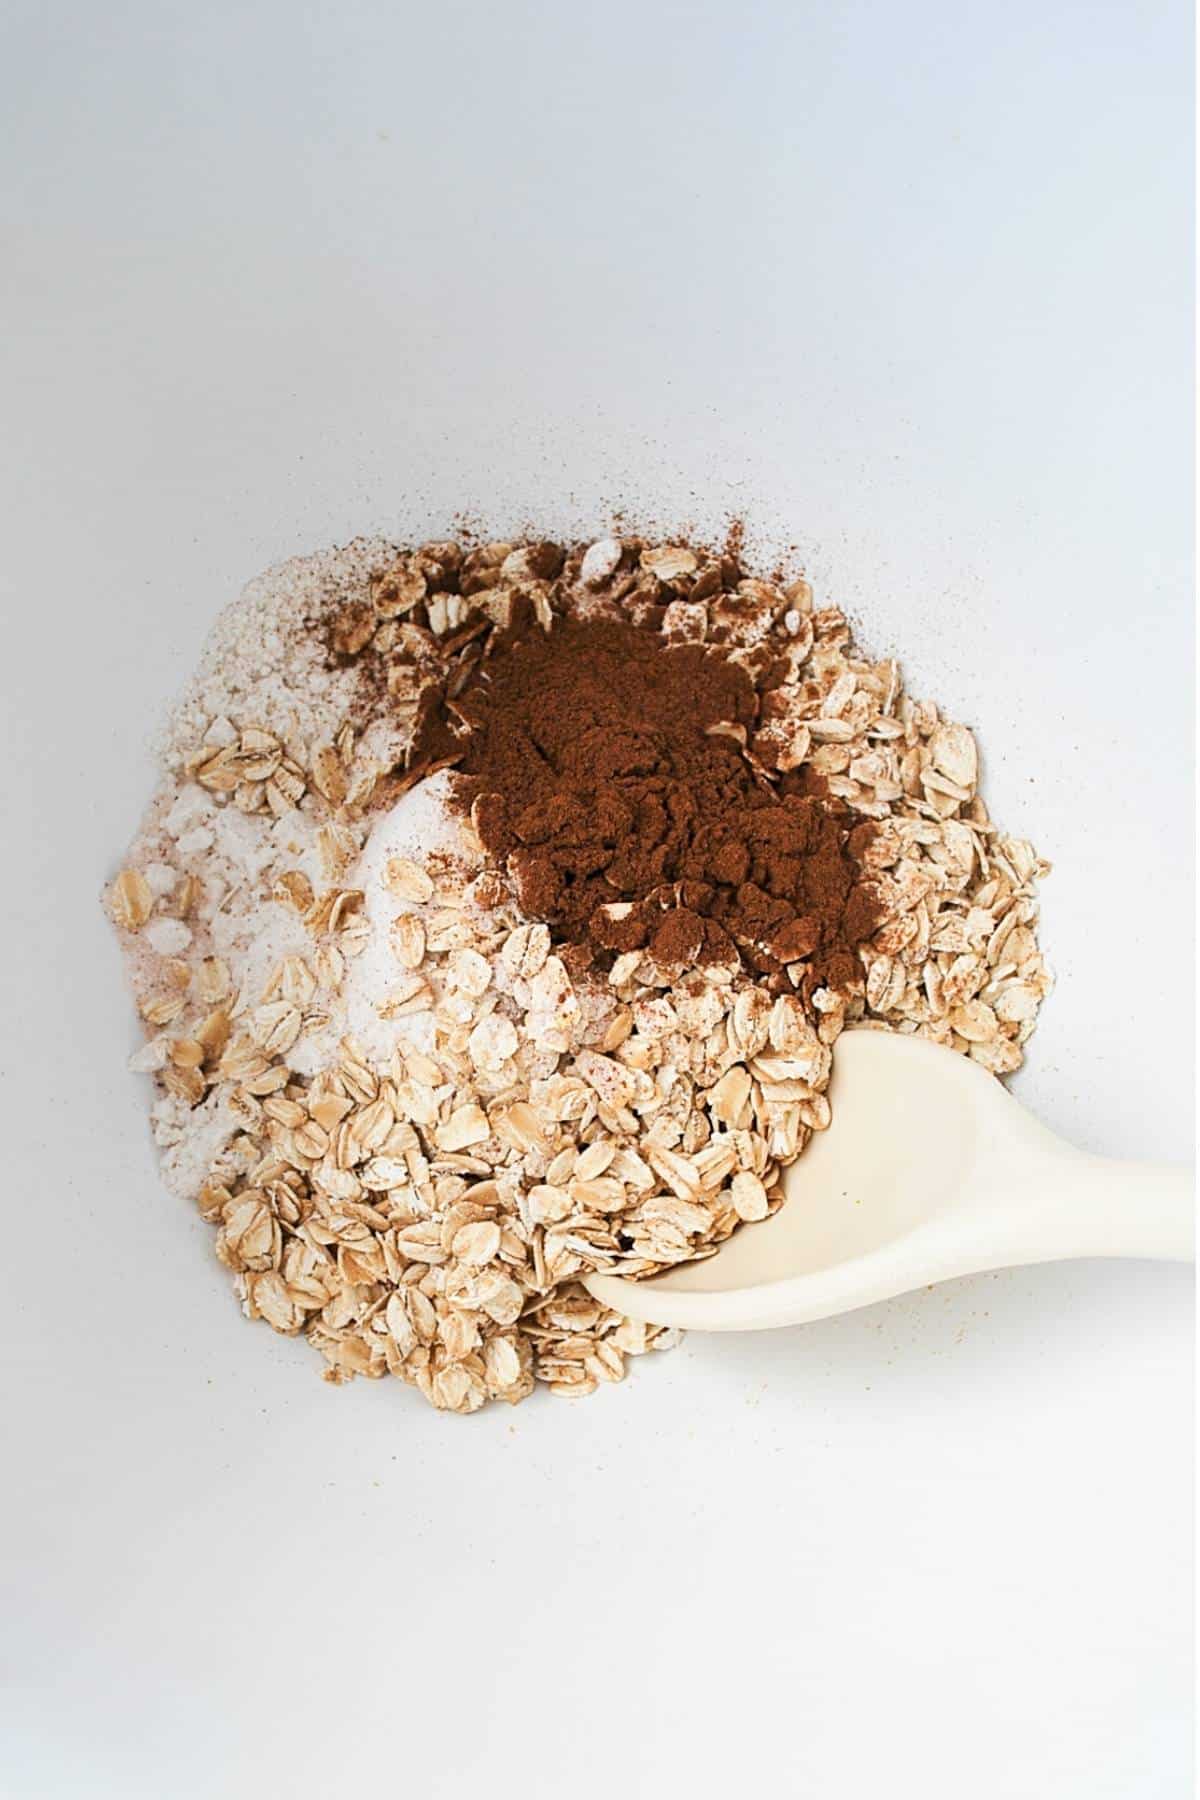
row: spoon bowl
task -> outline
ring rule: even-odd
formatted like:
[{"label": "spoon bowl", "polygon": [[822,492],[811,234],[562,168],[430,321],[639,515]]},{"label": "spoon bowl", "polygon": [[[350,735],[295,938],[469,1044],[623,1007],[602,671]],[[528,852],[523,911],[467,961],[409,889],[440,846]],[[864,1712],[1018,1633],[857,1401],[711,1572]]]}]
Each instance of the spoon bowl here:
[{"label": "spoon bowl", "polygon": [[711,1256],[642,1282],[604,1273],[584,1278],[592,1295],[635,1320],[699,1330],[749,1330],[813,1321],[968,1272],[1082,1256],[1127,1256],[1186,1260],[1193,1252],[1191,1173],[1183,1168],[1102,1159],[1080,1152],[1051,1133],[1019,1105],[995,1077],[965,1056],[918,1038],[868,1028],[845,1032],[836,1045],[831,1086],[832,1124],[814,1137],[801,1158],[782,1173],[787,1201],[769,1220],[738,1231]]}]

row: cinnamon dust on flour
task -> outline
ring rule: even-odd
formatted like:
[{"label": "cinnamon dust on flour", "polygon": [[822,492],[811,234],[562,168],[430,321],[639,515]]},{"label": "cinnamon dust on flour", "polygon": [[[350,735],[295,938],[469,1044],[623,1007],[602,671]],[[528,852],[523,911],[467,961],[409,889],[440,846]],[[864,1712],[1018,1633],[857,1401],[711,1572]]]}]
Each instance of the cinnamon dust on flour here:
[{"label": "cinnamon dust on flour", "polygon": [[844,989],[862,976],[857,950],[882,921],[876,891],[859,867],[874,828],[814,787],[811,771],[768,775],[743,749],[759,715],[758,693],[746,668],[712,645],[665,643],[660,634],[623,621],[558,619],[548,633],[532,622],[513,634],[450,701],[439,691],[421,718],[414,763],[454,763],[453,805],[469,814],[486,851],[506,872],[525,916],[548,923],[555,939],[587,961],[646,947],[657,963],[674,967],[737,962],[781,984]]}]

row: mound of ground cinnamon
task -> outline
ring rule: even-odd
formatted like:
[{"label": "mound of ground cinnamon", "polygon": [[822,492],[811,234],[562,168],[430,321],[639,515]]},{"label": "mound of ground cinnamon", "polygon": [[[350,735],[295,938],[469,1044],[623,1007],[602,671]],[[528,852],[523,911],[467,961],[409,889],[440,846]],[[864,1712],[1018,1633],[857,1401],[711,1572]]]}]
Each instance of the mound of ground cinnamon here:
[{"label": "mound of ground cinnamon", "polygon": [[817,984],[843,989],[860,977],[857,949],[881,924],[876,891],[859,866],[873,828],[794,774],[777,775],[749,760],[744,748],[759,714],[758,695],[747,669],[714,646],[666,643],[660,634],[623,621],[565,619],[546,631],[534,623],[506,641],[450,700],[438,692],[421,720],[413,762],[455,764],[454,804],[469,815],[483,846],[509,877],[524,915],[550,925],[554,939],[602,960],[641,947],[668,967],[740,962],[762,975],[783,975],[810,991]]}]

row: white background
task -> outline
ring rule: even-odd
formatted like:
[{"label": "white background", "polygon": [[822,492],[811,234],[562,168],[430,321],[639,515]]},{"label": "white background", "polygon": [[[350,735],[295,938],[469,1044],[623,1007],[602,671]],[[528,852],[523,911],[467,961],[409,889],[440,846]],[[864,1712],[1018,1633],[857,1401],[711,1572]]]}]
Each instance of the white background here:
[{"label": "white background", "polygon": [[371,529],[440,533],[462,509],[498,528],[601,529],[614,506],[702,526],[742,512],[765,541],[797,544],[822,595],[845,602],[872,646],[900,650],[913,683],[980,728],[993,810],[1052,857],[1044,940],[1060,979],[1017,1091],[1054,1127],[1106,1153],[1184,1158],[1190,1151],[1189,22],[1183,0],[693,4],[344,0],[338,5],[10,0],[0,60],[3,428],[4,1124],[3,1773],[4,1795],[236,1800],[294,1792],[546,1796],[919,1793],[931,1800],[1179,1800],[1190,1791],[1190,1274],[1174,1267],[1084,1264],[978,1278],[797,1332],[691,1341],[593,1399],[440,1419],[398,1385],[324,1386],[306,1349],[242,1323],[198,1221],[157,1187],[117,953],[96,901],[153,783],[148,743],[219,605],[268,563]]}]

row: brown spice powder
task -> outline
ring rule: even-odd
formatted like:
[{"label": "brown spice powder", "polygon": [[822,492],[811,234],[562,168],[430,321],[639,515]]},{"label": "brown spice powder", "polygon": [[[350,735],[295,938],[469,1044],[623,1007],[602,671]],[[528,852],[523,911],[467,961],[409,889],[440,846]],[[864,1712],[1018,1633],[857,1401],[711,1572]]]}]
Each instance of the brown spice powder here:
[{"label": "brown spice powder", "polygon": [[861,977],[857,948],[877,929],[881,916],[875,889],[859,868],[872,828],[794,774],[772,778],[746,758],[743,745],[758,716],[758,694],[746,669],[713,646],[665,643],[660,634],[623,622],[565,620],[548,632],[524,622],[449,702],[440,691],[427,699],[413,757],[418,768],[455,763],[454,805],[469,813],[486,849],[507,872],[527,917],[548,922],[558,943],[582,947],[595,958],[646,946],[657,962],[674,966],[738,961],[761,974],[781,977],[785,965],[808,992],[819,984],[844,989]]}]

